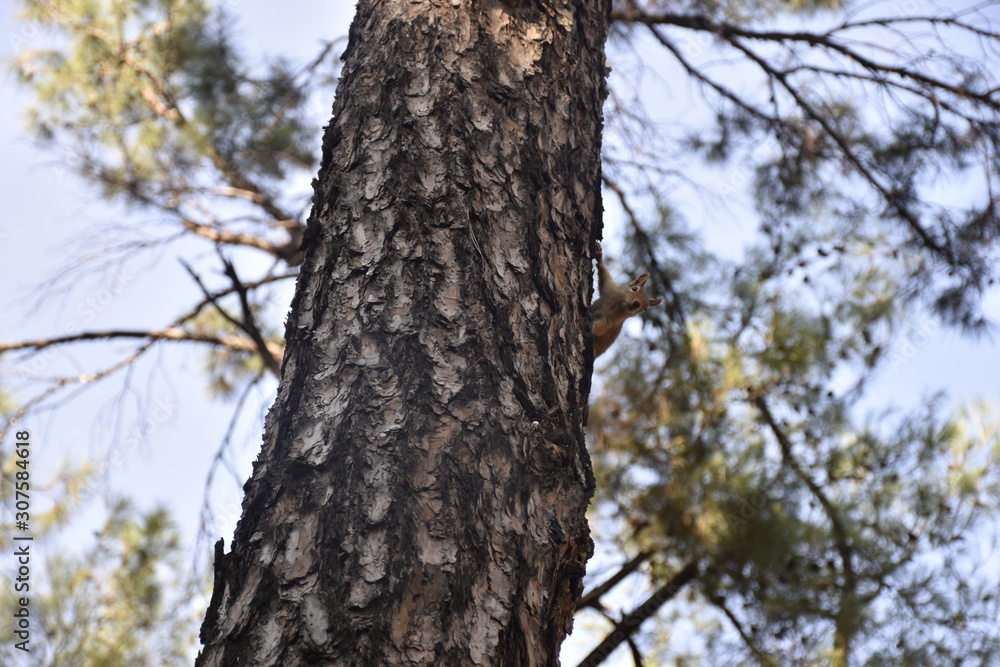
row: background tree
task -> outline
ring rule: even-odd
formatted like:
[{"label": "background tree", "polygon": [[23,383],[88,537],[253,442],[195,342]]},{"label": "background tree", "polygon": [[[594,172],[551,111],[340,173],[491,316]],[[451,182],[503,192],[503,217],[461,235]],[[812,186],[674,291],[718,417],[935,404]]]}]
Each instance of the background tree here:
[{"label": "background tree", "polygon": [[[110,505],[103,527],[95,535],[94,544],[80,553],[50,553],[43,563],[35,542],[30,612],[33,620],[28,654],[15,647],[12,624],[4,624],[0,654],[5,665],[21,665],[28,656],[32,665],[121,666],[190,664],[190,652],[195,642],[189,626],[202,612],[197,602],[204,584],[185,576],[190,555],[164,509],[141,514],[123,500]],[[48,528],[37,536],[51,537],[51,533],[80,514],[79,505],[64,501],[57,512],[36,519]],[[17,609],[15,590],[6,586],[0,596],[5,609]],[[78,471],[78,477],[86,478],[86,471]]]},{"label": "background tree", "polygon": [[[606,557],[596,564],[612,575],[615,561],[648,589],[649,603],[607,611],[619,601],[599,586],[580,603],[625,623],[587,661],[604,661],[614,641],[630,640],[633,654],[731,664],[981,664],[996,652],[994,584],[975,545],[996,530],[996,431],[989,408],[957,415],[946,401],[930,401],[917,411],[892,410],[870,390],[907,360],[907,348],[949,326],[983,332],[982,295],[995,278],[997,101],[995,3],[956,9],[865,6],[774,2],[678,3],[615,3],[603,179],[627,232],[619,268],[647,267],[653,274],[652,294],[667,294],[669,308],[646,314],[650,325],[642,345],[619,344],[590,415],[599,496],[592,513]],[[297,273],[297,241],[306,200],[292,175],[312,132],[304,101],[327,81],[329,48],[308,67],[274,66],[279,75],[250,73],[226,38],[225,22],[198,3],[29,3],[34,20],[63,29],[69,47],[24,56],[20,69],[42,97],[34,119],[84,176],[98,182],[148,217],[90,245],[104,249],[108,238],[124,239],[118,257],[193,237],[227,249],[225,260],[186,252],[202,297],[188,312],[127,331],[91,331],[4,346],[37,354],[58,345],[120,336],[140,340],[134,351],[88,376],[104,378],[155,347],[182,339],[209,347],[211,381],[238,398],[282,356],[276,322],[268,324],[268,290]],[[41,408],[83,378],[76,369],[23,398],[17,416]],[[742,219],[741,239],[726,244],[714,231],[733,215]],[[657,631],[636,635],[641,622],[659,611]],[[47,99],[63,104],[63,111],[46,117]],[[661,104],[659,78],[673,82]],[[251,255],[269,258],[264,272]]]},{"label": "background tree", "polygon": [[[716,116],[706,129],[670,123],[652,140],[625,116],[621,125],[626,157],[606,159],[605,183],[620,199],[635,263],[648,263],[676,297],[667,319],[653,316],[650,348],[625,350],[591,413],[600,512],[619,532],[626,553],[646,562],[649,595],[582,664],[597,664],[686,584],[688,596],[667,618],[694,618],[708,629],[700,646],[673,642],[660,646],[663,659],[701,658],[712,664],[985,664],[997,656],[995,581],[978,543],[994,531],[998,497],[996,420],[987,411],[961,418],[944,416],[940,400],[908,414],[865,409],[872,380],[899,361],[891,352],[924,303],[945,323],[976,332],[986,326],[978,308],[983,288],[995,280],[998,88],[986,65],[999,36],[979,7],[953,13],[900,16],[876,14],[878,7],[766,27],[745,20],[749,5],[683,14],[673,4],[620,5],[613,14],[625,50],[663,49],[695,80]],[[692,174],[647,167],[649,152],[674,153],[698,151],[710,162],[736,162],[754,192],[761,233],[734,262],[706,249],[671,204]],[[957,196],[941,183],[962,179],[976,184]],[[974,37],[978,50],[964,53],[946,48]],[[684,36],[684,30],[709,35],[705,43]],[[753,83],[742,86],[730,73],[734,69]],[[938,330],[924,322],[921,336]]]},{"label": "background tree", "polygon": [[132,219],[102,226],[76,242],[84,250],[46,285],[49,290],[64,288],[90,270],[106,271],[110,265],[136,272],[135,261],[148,261],[149,253],[193,237],[229,250],[252,249],[274,261],[262,272],[252,259],[241,263],[257,275],[249,281],[220,261],[225,286],[209,289],[197,251],[187,251],[189,272],[204,296],[189,309],[155,326],[98,331],[85,328],[42,340],[3,345],[0,350],[29,350],[35,354],[53,347],[97,340],[138,340],[132,353],[90,373],[49,377],[34,394],[23,398],[13,418],[44,407],[66,390],[112,376],[164,342],[198,343],[212,350],[207,363],[212,386],[228,397],[268,374],[276,377],[282,352],[277,327],[260,320],[267,303],[276,297],[274,286],[295,277],[309,194],[302,177],[315,173],[316,155],[306,147],[316,142],[318,120],[309,118],[305,99],[332,84],[334,40],[326,44],[313,62],[296,69],[279,61],[270,62],[263,74],[250,70],[230,42],[231,21],[204,2],[163,0],[154,3],[118,1],[93,3],[24,2],[24,20],[55,31],[66,40],[66,48],[23,51],[17,65],[23,82],[31,87],[37,98],[27,117],[38,138],[108,199],[123,202],[137,213],[155,214],[155,219]]}]

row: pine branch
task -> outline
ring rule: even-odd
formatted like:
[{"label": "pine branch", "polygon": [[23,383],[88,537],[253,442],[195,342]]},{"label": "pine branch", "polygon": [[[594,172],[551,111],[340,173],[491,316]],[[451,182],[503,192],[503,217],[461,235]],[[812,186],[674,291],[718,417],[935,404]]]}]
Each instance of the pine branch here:
[{"label": "pine branch", "polygon": [[686,584],[698,577],[701,572],[701,564],[700,559],[695,559],[690,562],[652,595],[641,605],[623,618],[616,626],[613,632],[609,635],[580,663],[578,667],[594,667],[604,662],[611,653],[637,631],[641,624],[656,613],[662,605],[674,598]]},{"label": "pine branch", "polygon": [[853,550],[849,543],[848,532],[837,509],[824,490],[802,467],[795,456],[791,440],[777,422],[763,396],[753,398],[754,405],[758,408],[765,423],[771,431],[778,443],[785,463],[806,486],[823,508],[831,524],[836,546],[842,560],[847,581],[852,582],[855,577],[853,565]]},{"label": "pine branch", "polygon": [[752,633],[747,631],[743,624],[731,609],[727,605],[725,599],[718,595],[710,597],[710,601],[721,610],[730,622],[754,657],[763,667],[777,667],[771,656],[769,655],[759,647]]},{"label": "pine branch", "polygon": [[650,552],[641,552],[621,567],[619,571],[603,583],[591,590],[585,593],[577,603],[576,611],[589,607],[599,610],[604,608],[600,599],[627,577],[638,569],[651,556]]},{"label": "pine branch", "polygon": [[[753,401],[778,442],[784,462],[805,485],[821,505],[831,524],[835,547],[841,559],[843,568],[843,584],[841,588],[841,602],[838,613],[835,617],[834,648],[843,658],[850,654],[850,643],[856,629],[849,621],[845,624],[845,616],[854,613],[855,606],[860,602],[856,599],[857,579],[853,560],[854,552],[848,532],[838,511],[824,489],[814,480],[808,474],[795,457],[791,440],[774,418],[763,396],[756,396]],[[847,664],[839,661],[833,665]]]},{"label": "pine branch", "polygon": [[257,352],[257,347],[253,341],[237,336],[218,336],[189,331],[173,326],[160,330],[138,330],[118,329],[87,331],[63,336],[7,343],[0,342],[0,353],[19,350],[28,350],[39,351],[53,346],[71,343],[117,339],[146,339],[153,342],[162,340],[206,343],[238,351]]},{"label": "pine branch", "polygon": [[905,205],[898,194],[890,190],[874,173],[853,150],[846,137],[835,128],[828,117],[816,110],[791,83],[786,75],[774,68],[768,61],[736,39],[731,39],[730,43],[744,54],[772,78],[781,84],[807,116],[819,124],[834,141],[846,159],[883,199],[887,205],[894,209],[927,248],[944,259],[948,265],[955,266],[961,263],[951,249],[932,237],[930,233],[922,224],[915,213]]},{"label": "pine branch", "polygon": [[252,315],[246,296],[246,287],[235,277],[235,271],[229,272],[233,265],[223,258],[226,274],[233,282],[233,291],[240,295],[240,299],[244,314],[244,319],[239,319],[232,315],[219,303],[218,298],[209,291],[197,273],[184,260],[180,262],[202,291],[206,299],[214,305],[218,313],[225,319],[236,327],[249,335],[254,345],[253,351],[260,354],[268,369],[274,374],[276,378],[280,378],[280,363],[270,345],[263,337]]},{"label": "pine branch", "polygon": [[256,345],[267,367],[275,377],[280,379],[281,369],[280,361],[272,353],[269,345],[263,336],[259,327],[248,299],[247,289],[240,280],[233,264],[219,254],[225,268],[225,273],[230,279],[235,290],[239,297],[243,314],[241,328],[249,335]]},{"label": "pine branch", "polygon": [[186,218],[182,218],[182,223],[187,230],[197,235],[217,243],[250,247],[258,249],[280,258],[285,251],[285,246],[274,243],[265,238],[250,234],[219,229],[213,226],[201,224]]},{"label": "pine branch", "polygon": [[[613,20],[650,26],[669,25],[715,34],[729,42],[735,37],[780,43],[804,43],[812,47],[821,47],[840,54],[869,71],[895,75],[903,79],[910,79],[931,87],[947,91],[960,97],[974,99],[990,106],[997,107],[1000,101],[993,98],[993,91],[977,92],[963,86],[957,86],[910,68],[878,62],[864,55],[847,45],[833,38],[833,34],[854,28],[876,25],[886,28],[902,20],[895,18],[874,19],[855,23],[846,22],[824,34],[804,31],[754,30],[723,21],[716,21],[704,14],[686,15],[667,13],[652,13],[637,9],[624,9],[611,12]],[[967,23],[945,17],[907,17],[908,22],[923,21],[929,24],[945,24],[959,27],[989,39],[1000,40],[1000,33],[984,30]]]}]

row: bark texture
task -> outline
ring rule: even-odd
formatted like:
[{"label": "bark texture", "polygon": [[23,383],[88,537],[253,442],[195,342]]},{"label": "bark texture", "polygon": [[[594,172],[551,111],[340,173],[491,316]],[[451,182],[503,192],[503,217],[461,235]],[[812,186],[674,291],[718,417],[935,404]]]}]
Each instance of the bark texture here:
[{"label": "bark texture", "polygon": [[267,419],[263,447],[246,488],[243,513],[230,554],[217,547],[215,592],[203,626],[200,665],[556,665],[560,642],[569,630],[591,544],[584,514],[594,485],[582,431],[591,367],[587,309],[592,291],[590,248],[600,224],[600,142],[609,0],[464,1],[360,0],[315,192],[302,270],[287,327],[287,345],[278,397]]}]

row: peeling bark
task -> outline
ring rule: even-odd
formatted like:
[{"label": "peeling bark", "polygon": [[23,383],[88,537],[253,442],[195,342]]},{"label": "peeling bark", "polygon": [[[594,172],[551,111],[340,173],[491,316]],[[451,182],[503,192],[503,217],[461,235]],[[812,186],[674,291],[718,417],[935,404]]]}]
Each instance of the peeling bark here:
[{"label": "peeling bark", "polygon": [[592,293],[590,247],[600,227],[600,141],[609,1],[541,0],[432,3],[406,0],[360,0],[351,34],[305,243],[305,257],[287,327],[287,345],[278,397],[267,419],[263,447],[247,485],[243,511],[230,554],[217,547],[215,592],[202,629],[203,650],[197,665],[557,665],[559,645],[569,629],[592,545],[584,514],[594,485],[582,431],[591,368],[587,307]]}]

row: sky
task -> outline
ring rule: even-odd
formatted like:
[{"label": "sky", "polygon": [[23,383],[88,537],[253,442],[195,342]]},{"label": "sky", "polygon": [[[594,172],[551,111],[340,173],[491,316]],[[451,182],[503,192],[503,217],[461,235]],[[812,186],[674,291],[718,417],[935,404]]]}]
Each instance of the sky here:
[{"label": "sky", "polygon": [[[178,262],[181,245],[155,256],[154,271],[135,266],[115,267],[53,290],[37,291],[73,252],[99,246],[101,239],[80,240],[80,234],[130,213],[102,202],[96,192],[68,173],[24,134],[23,106],[26,99],[18,90],[15,78],[6,68],[0,76],[0,201],[4,202],[0,233],[0,339],[10,341],[87,329],[165,323],[198,295]],[[160,504],[168,506],[192,549],[198,536],[207,475],[231,415],[231,405],[209,398],[202,372],[202,352],[188,345],[164,348],[135,373],[130,387],[114,379],[84,393],[53,412],[30,417],[18,427],[32,432],[34,473],[39,480],[55,474],[64,461],[113,461],[102,496],[129,495],[144,510]],[[899,353],[872,385],[873,408],[877,403],[916,406],[941,389],[958,405],[978,399],[996,400],[1000,392],[1000,355],[995,338],[967,339],[926,317],[901,335]],[[302,63],[315,56],[323,40],[345,35],[353,12],[353,2],[279,4],[263,0],[230,0],[224,3],[238,20],[236,41],[248,53],[278,54]],[[261,443],[255,420],[245,416],[236,432],[232,473],[222,469],[212,499],[218,531],[229,540],[239,514],[240,488]],[[16,51],[34,46],[43,38],[30,27],[13,21],[11,5],[4,3],[0,17],[0,55],[7,63]],[[81,344],[40,359],[41,371],[72,368],[107,349],[103,344]],[[85,540],[103,514],[99,502],[93,502],[65,541]],[[738,222],[695,217],[692,222],[708,234],[731,235]],[[987,300],[987,313],[1000,324],[1000,297],[993,293]],[[270,382],[250,404],[268,405],[275,386]],[[607,234],[613,235],[617,220],[616,208],[609,205]],[[17,377],[2,377],[5,389],[17,389]],[[118,354],[129,346],[112,345]]]}]

